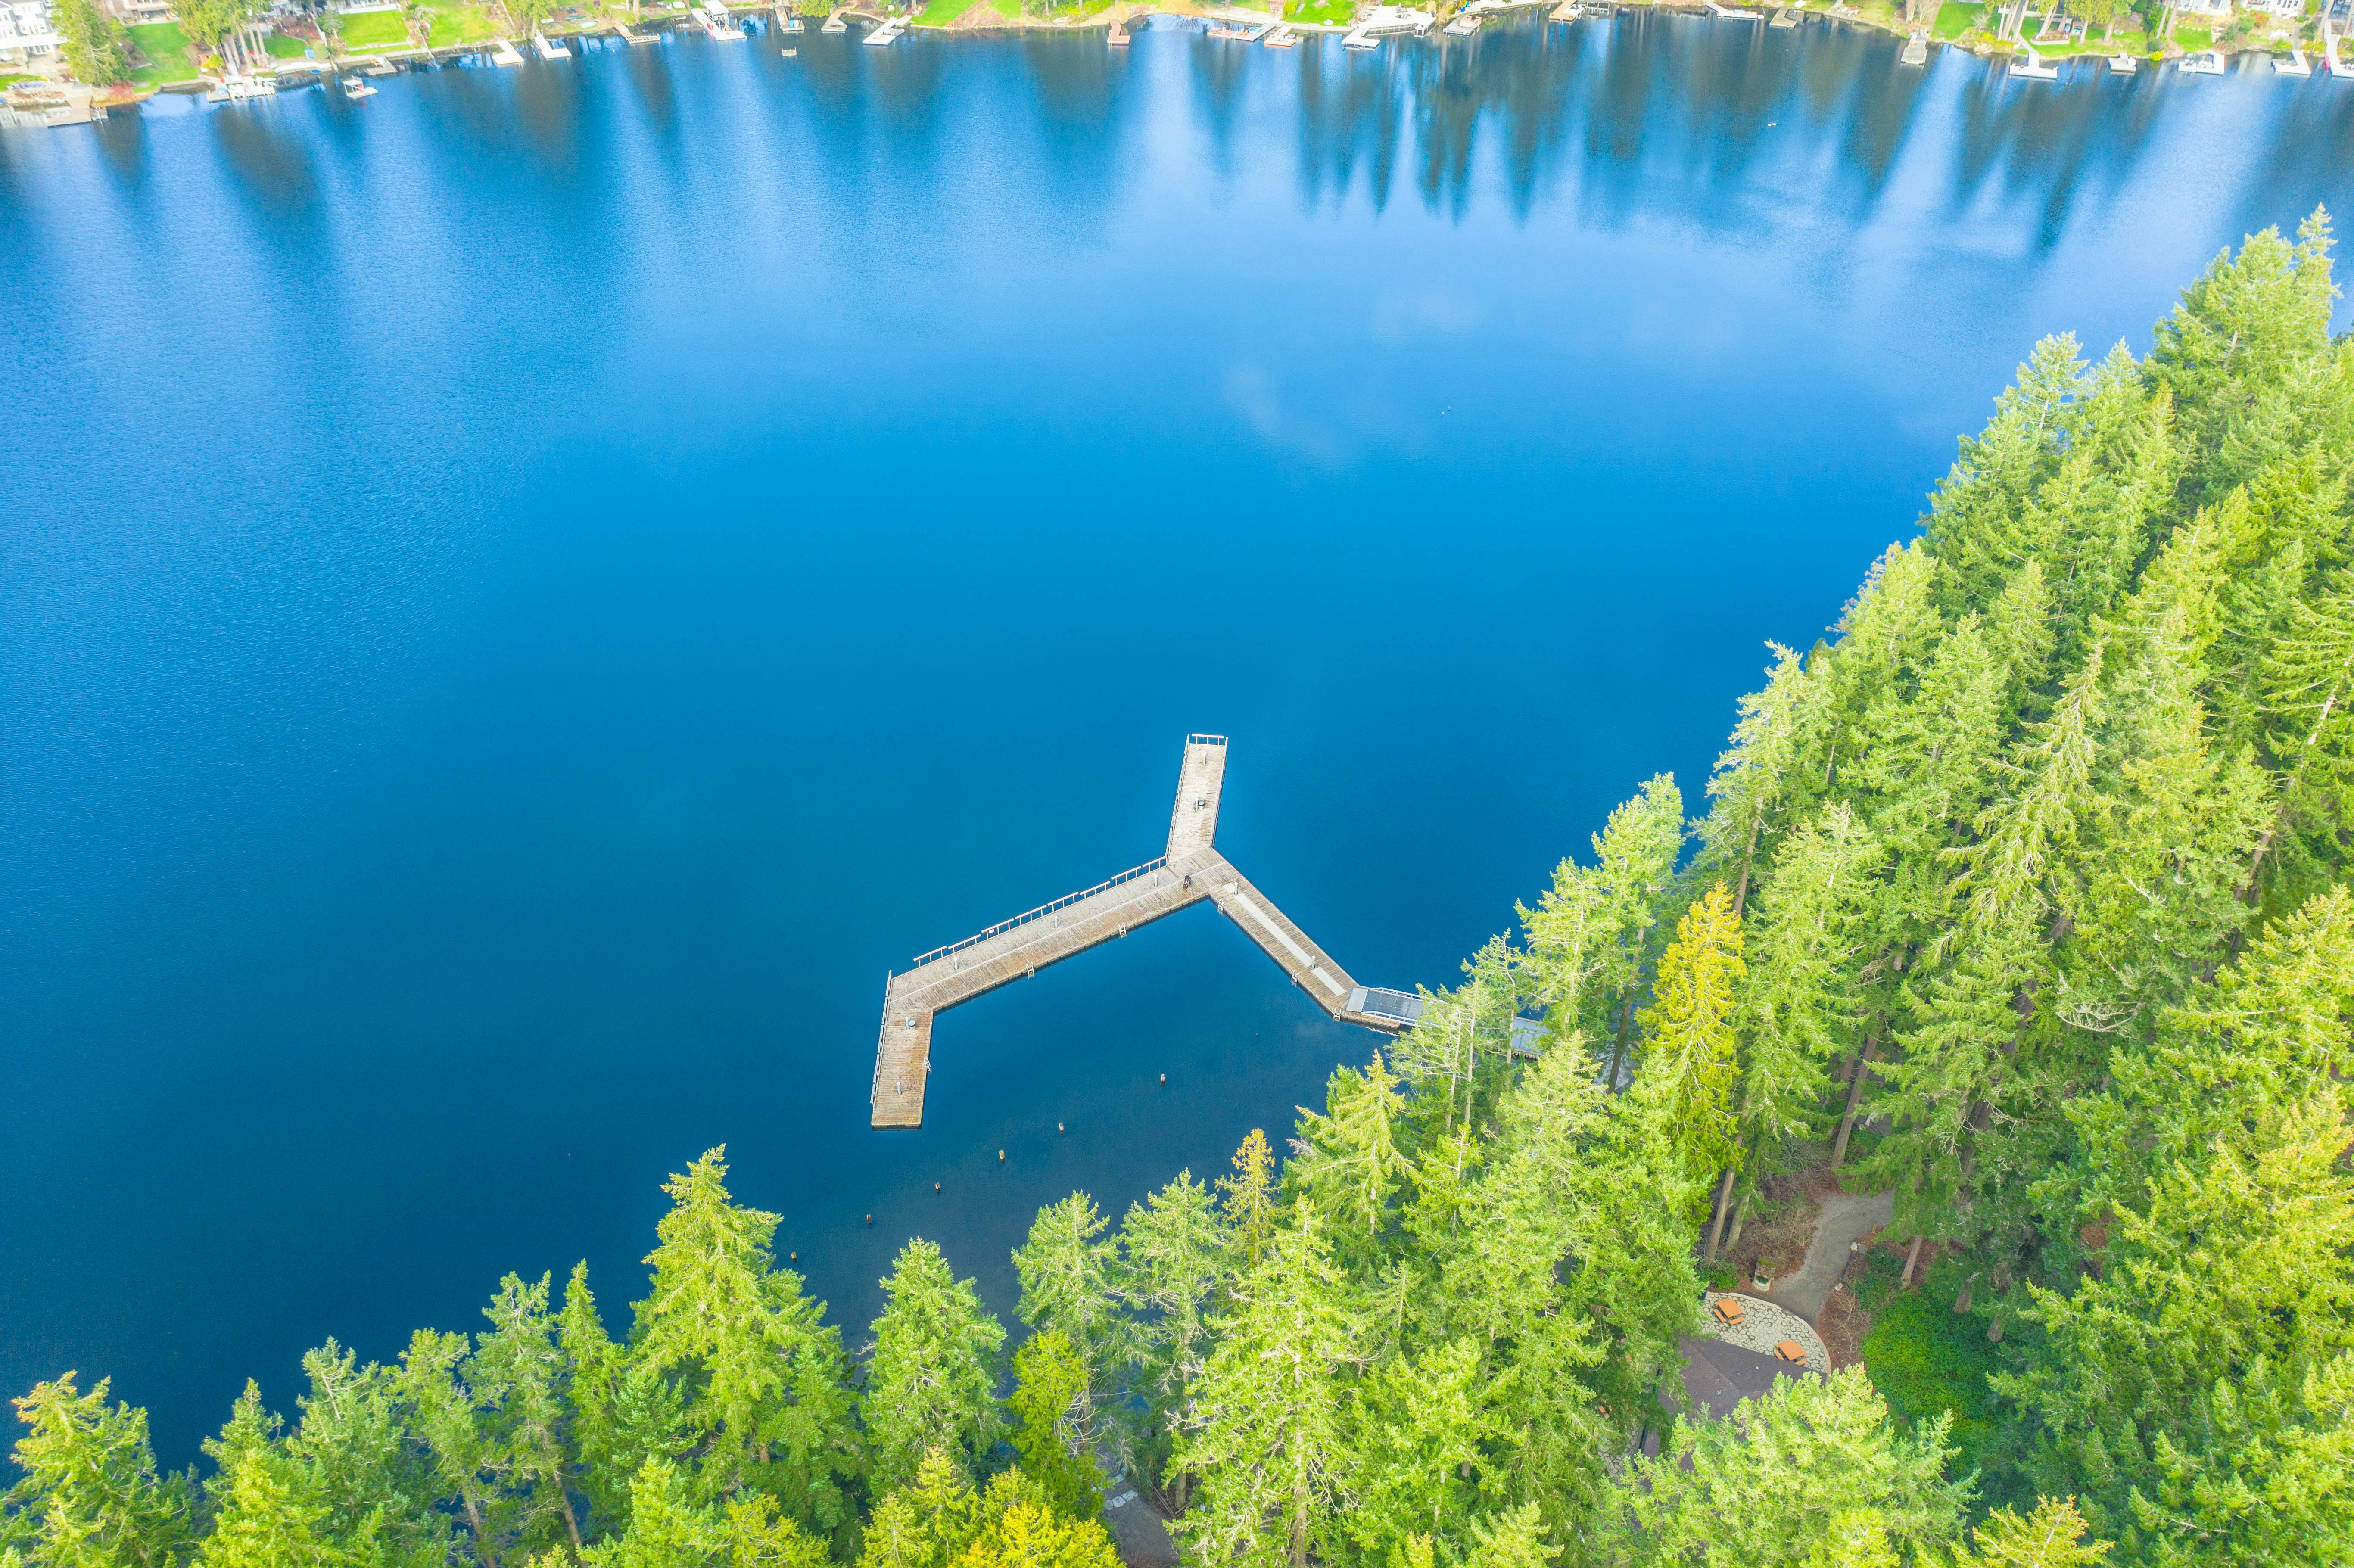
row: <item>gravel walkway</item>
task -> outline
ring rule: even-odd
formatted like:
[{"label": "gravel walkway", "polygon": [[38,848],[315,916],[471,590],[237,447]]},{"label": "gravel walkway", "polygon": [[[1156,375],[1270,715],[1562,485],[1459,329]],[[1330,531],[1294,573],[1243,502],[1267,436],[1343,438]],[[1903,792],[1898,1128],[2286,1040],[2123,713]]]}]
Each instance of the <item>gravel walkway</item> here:
[{"label": "gravel walkway", "polygon": [[1850,1261],[1851,1246],[1890,1224],[1893,1219],[1893,1193],[1885,1192],[1864,1197],[1835,1192],[1822,1200],[1804,1262],[1797,1272],[1775,1281],[1774,1301],[1812,1324]]}]

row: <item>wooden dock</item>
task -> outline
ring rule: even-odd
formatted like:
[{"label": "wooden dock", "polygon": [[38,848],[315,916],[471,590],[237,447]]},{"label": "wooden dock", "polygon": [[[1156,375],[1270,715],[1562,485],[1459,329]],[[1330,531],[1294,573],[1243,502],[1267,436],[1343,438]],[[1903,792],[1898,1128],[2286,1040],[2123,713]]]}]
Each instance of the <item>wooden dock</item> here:
[{"label": "wooden dock", "polygon": [[1225,736],[1188,736],[1164,855],[918,958],[908,970],[889,976],[872,1086],[872,1124],[878,1128],[920,1127],[934,1021],[944,1011],[1200,902],[1211,902],[1256,942],[1320,1009],[1337,1020],[1394,1034],[1404,1022],[1393,1013],[1360,1012],[1369,995],[1390,997],[1396,993],[1366,991],[1214,847],[1227,749]]}]

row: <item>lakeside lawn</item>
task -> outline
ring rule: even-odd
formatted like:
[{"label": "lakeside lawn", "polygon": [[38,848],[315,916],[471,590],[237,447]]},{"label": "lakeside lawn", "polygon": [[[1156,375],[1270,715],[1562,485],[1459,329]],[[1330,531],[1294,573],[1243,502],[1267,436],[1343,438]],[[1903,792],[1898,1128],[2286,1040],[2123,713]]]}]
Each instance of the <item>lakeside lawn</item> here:
[{"label": "lakeside lawn", "polygon": [[2174,41],[2186,53],[2204,50],[2212,47],[2213,34],[2211,29],[2176,27],[2172,35]]},{"label": "lakeside lawn", "polygon": [[1980,25],[1980,21],[1988,8],[1986,4],[1966,4],[1959,0],[1947,0],[1940,7],[1931,26],[1932,37],[1940,39],[1958,38],[1965,32]]},{"label": "lakeside lawn", "polygon": [[408,47],[408,35],[401,12],[386,11],[364,13],[345,17],[342,34],[343,42],[347,49],[359,50]]},{"label": "lakeside lawn", "polygon": [[915,19],[917,25],[936,26],[943,26],[958,20],[981,0],[932,0]]},{"label": "lakeside lawn", "polygon": [[438,48],[484,41],[501,36],[498,25],[485,9],[470,4],[429,5],[428,11],[429,24],[427,41],[429,46]]},{"label": "lakeside lawn", "polygon": [[1352,0],[1292,0],[1282,8],[1282,20],[1346,26],[1352,18],[1354,7]]},{"label": "lakeside lawn", "polygon": [[188,40],[176,23],[164,22],[132,25],[127,31],[152,65],[133,70],[130,79],[142,87],[155,87],[196,79],[200,73],[188,60]]},{"label": "lakeside lawn", "polygon": [[270,57],[276,59],[301,58],[316,47],[306,40],[285,35],[273,33],[265,39],[265,48]]}]

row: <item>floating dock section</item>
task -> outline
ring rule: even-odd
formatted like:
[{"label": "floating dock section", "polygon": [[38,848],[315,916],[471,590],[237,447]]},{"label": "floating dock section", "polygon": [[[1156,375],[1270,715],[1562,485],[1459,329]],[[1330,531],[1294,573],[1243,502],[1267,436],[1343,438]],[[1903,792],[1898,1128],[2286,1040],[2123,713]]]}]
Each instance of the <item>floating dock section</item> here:
[{"label": "floating dock section", "polygon": [[911,1128],[921,1125],[934,1020],[942,1012],[1200,902],[1209,901],[1253,939],[1320,1009],[1334,1019],[1389,1033],[1412,1026],[1419,1000],[1404,992],[1363,987],[1214,847],[1228,745],[1224,736],[1187,736],[1166,851],[1163,856],[917,958],[909,970],[889,976],[872,1086],[872,1126]]}]

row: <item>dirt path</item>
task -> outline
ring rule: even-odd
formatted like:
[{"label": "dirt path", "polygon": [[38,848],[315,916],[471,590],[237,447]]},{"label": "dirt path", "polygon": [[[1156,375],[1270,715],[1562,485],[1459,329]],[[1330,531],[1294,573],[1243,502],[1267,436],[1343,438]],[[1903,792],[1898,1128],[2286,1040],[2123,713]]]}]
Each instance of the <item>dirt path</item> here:
[{"label": "dirt path", "polygon": [[1801,1268],[1795,1274],[1776,1280],[1772,1295],[1776,1303],[1814,1323],[1850,1259],[1850,1246],[1893,1221],[1893,1192],[1865,1197],[1836,1192],[1823,1199]]}]

